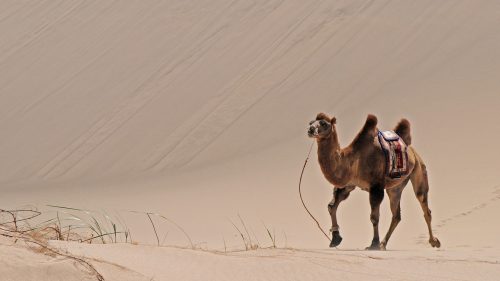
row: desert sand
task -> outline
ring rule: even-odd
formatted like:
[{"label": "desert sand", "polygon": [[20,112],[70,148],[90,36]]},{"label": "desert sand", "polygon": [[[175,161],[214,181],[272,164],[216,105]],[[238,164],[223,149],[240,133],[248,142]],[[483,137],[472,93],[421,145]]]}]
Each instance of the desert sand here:
[{"label": "desert sand", "polygon": [[[85,209],[120,217],[129,228],[134,242],[101,245],[50,241],[50,245],[89,260],[108,280],[342,280],[497,280],[500,275],[500,206],[499,153],[500,65],[500,3],[496,1],[292,1],[264,0],[250,1],[0,1],[0,209],[36,208],[55,216],[54,205]],[[320,110],[336,116],[341,143],[346,146],[358,132],[369,112],[378,116],[380,129],[392,129],[403,116],[412,122],[412,143],[428,166],[433,227],[443,246],[438,250],[429,248],[425,223],[410,184],[402,195],[402,220],[391,239],[386,252],[363,252],[372,236],[367,193],[357,189],[339,209],[339,222],[344,240],[338,249],[328,249],[328,243],[301,207],[297,191],[298,178],[311,141],[306,135],[306,126]],[[5,280],[95,280],[95,276],[71,260],[36,252],[24,243],[3,237],[0,244],[1,273]],[[332,186],[322,177],[314,150],[304,174],[303,189],[306,203],[325,229],[329,229],[329,217],[326,206],[332,195]],[[161,242],[159,247],[147,216],[132,211],[159,213],[176,222],[190,237],[198,250],[185,249],[191,245],[179,228],[154,217]],[[239,224],[241,216],[254,240],[263,249],[247,251],[231,222]],[[386,197],[381,208],[381,234],[385,234],[391,217]],[[272,249],[266,226],[275,236],[278,249]]]}]

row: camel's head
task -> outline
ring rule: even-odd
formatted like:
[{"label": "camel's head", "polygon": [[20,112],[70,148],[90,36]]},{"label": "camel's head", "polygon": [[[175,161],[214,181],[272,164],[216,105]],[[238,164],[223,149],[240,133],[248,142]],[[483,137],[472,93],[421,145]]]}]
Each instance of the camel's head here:
[{"label": "camel's head", "polygon": [[316,118],[316,119],[309,122],[308,132],[307,132],[309,137],[319,139],[325,138],[329,137],[331,133],[334,129],[334,126],[336,122],[336,118],[334,117],[331,118],[327,115],[323,113],[319,113]]}]

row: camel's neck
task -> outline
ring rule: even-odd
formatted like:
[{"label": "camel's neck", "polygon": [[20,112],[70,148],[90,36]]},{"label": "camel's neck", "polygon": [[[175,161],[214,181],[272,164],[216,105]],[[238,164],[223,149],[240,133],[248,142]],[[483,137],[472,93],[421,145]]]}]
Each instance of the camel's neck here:
[{"label": "camel's neck", "polygon": [[323,173],[327,180],[331,183],[336,186],[343,186],[347,184],[349,180],[349,167],[347,159],[342,155],[341,150],[336,131],[334,130],[329,138],[322,139],[318,139],[318,157],[320,166]]}]

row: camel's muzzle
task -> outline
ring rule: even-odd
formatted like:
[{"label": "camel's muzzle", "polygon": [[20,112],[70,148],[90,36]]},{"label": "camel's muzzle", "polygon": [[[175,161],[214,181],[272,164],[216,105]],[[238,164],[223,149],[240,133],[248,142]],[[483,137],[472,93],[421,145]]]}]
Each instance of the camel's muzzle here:
[{"label": "camel's muzzle", "polygon": [[317,137],[318,135],[318,131],[316,127],[314,126],[310,126],[308,130],[308,136],[312,138]]}]

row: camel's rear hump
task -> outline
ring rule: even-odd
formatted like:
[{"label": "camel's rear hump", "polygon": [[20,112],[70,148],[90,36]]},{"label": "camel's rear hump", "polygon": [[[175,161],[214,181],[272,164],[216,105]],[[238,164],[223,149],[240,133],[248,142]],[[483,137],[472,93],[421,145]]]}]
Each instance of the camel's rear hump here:
[{"label": "camel's rear hump", "polygon": [[394,132],[398,134],[403,140],[407,145],[411,145],[411,139],[410,128],[410,124],[408,120],[403,118],[396,126],[394,130]]}]

